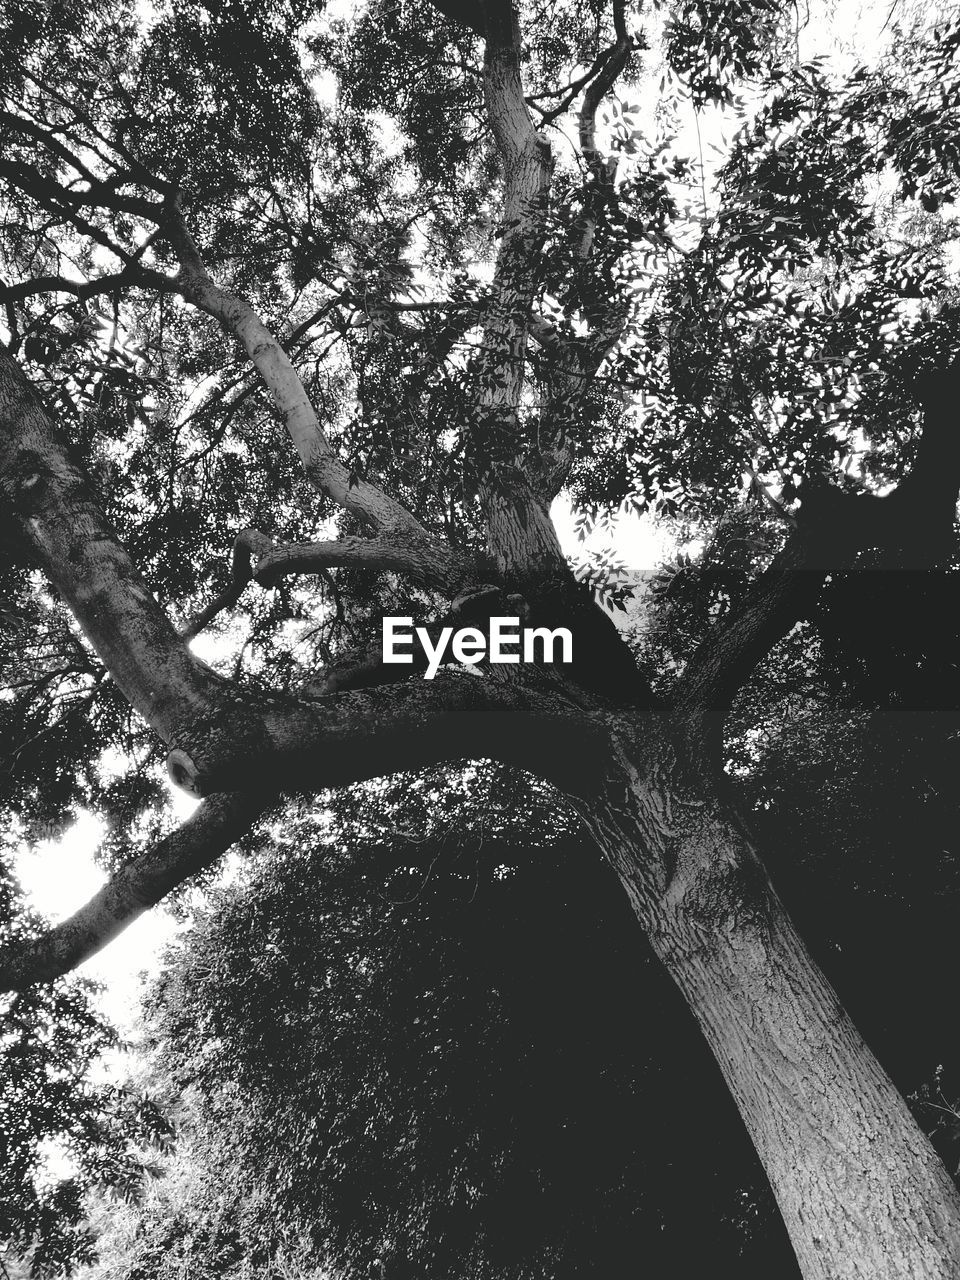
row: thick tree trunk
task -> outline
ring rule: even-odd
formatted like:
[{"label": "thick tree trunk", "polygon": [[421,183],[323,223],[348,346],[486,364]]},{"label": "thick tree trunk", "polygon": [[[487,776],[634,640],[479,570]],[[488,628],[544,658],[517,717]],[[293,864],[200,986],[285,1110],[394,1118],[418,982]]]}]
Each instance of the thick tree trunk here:
[{"label": "thick tree trunk", "polygon": [[796,932],[735,817],[717,800],[638,784],[635,774],[628,795],[619,785],[617,804],[583,815],[620,876],[654,948],[686,998],[720,1066],[772,1185],[805,1280],[955,1280],[960,1274],[960,1195],[894,1086],[864,1042]]}]

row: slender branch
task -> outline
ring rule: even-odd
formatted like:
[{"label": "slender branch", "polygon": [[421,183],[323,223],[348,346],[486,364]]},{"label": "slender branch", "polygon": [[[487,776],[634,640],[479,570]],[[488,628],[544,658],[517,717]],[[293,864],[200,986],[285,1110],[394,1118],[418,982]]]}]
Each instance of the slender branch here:
[{"label": "slender branch", "polygon": [[134,285],[166,293],[176,292],[176,282],[162,273],[139,264],[132,263],[122,270],[84,281],[73,280],[60,275],[43,275],[12,285],[0,285],[0,303],[9,303],[23,300],[30,296],[54,292],[71,294],[81,301],[104,294],[110,294],[128,285]]},{"label": "slender branch", "polygon": [[[600,53],[585,73],[577,78],[562,89],[550,91],[543,94],[527,98],[527,102],[542,114],[541,127],[551,124],[565,113],[578,93],[594,79],[607,63],[616,46],[612,46]],[[550,111],[541,108],[536,105],[541,98],[561,97],[560,103]]]},{"label": "slender branch", "polygon": [[585,92],[578,118],[578,129],[581,148],[585,160],[590,170],[598,180],[605,184],[611,183],[616,173],[616,161],[609,165],[604,163],[596,145],[596,114],[602,101],[610,91],[627,65],[631,50],[631,42],[626,30],[623,0],[614,0],[613,11],[617,41],[609,50],[599,74],[591,82]]},{"label": "slender branch", "polygon": [[264,587],[274,586],[282,577],[300,574],[316,574],[335,567],[362,567],[399,573],[417,584],[452,596],[467,580],[471,567],[467,559],[453,555],[439,564],[435,558],[433,542],[409,536],[371,539],[355,537],[307,543],[277,545],[266,535],[254,529],[246,529],[238,535],[232,551],[230,584],[179,632],[185,641],[194,638],[219,614],[239,601],[247,584],[254,580]]},{"label": "slender branch", "polygon": [[[145,167],[129,149],[115,137],[111,138],[98,129],[90,115],[83,110],[75,97],[67,98],[46,81],[39,78],[22,64],[19,69],[22,75],[44,93],[72,114],[73,120],[83,124],[93,137],[97,139],[116,155],[120,156],[136,180],[142,185],[156,191],[165,198],[175,196],[176,186],[160,178]],[[119,86],[119,77],[114,76],[115,85]],[[111,162],[98,151],[107,163]]]},{"label": "slender branch", "polygon": [[114,212],[130,214],[156,222],[160,220],[164,207],[162,203],[131,195],[120,195],[110,184],[92,179],[90,189],[85,191],[63,185],[55,180],[47,178],[33,168],[6,160],[0,160],[0,175],[18,189],[38,200],[46,208],[56,207],[74,209],[85,206],[108,209]]},{"label": "slender branch", "polygon": [[520,67],[519,35],[511,4],[504,4],[505,13],[487,37],[484,66],[484,91],[488,120],[504,165],[503,233],[496,260],[490,302],[485,311],[483,373],[500,363],[499,378],[486,387],[481,377],[481,394],[485,410],[513,412],[520,399],[527,328],[537,275],[537,257],[551,175],[551,155],[548,140],[534,129],[524,98]]},{"label": "slender branch", "polygon": [[12,131],[18,131],[40,142],[43,147],[57,155],[92,185],[99,183],[100,179],[57,137],[54,129],[41,125],[38,121],[0,107],[0,124]]},{"label": "slender branch", "polygon": [[[590,289],[593,294],[606,296],[591,309],[589,333],[582,337],[561,333],[542,322],[534,322],[530,332],[555,358],[547,378],[547,403],[540,417],[537,453],[527,468],[543,500],[550,501],[566,481],[574,456],[571,430],[578,410],[603,361],[623,333],[630,307],[608,270],[604,270],[604,289]],[[583,212],[576,226],[575,256],[584,266],[593,255],[596,231],[603,205],[615,198],[616,158],[604,162],[596,143],[596,115],[600,105],[628,64],[633,46],[626,29],[623,0],[614,0],[613,12],[616,42],[600,56],[581,83],[587,85],[578,115],[579,143],[593,182],[586,189]]]},{"label": "slender branch", "polygon": [[[336,456],[289,357],[246,300],[216,285],[210,276],[178,207],[173,208],[164,230],[182,266],[177,280],[181,294],[189,301],[218,320],[225,329],[240,341],[270,392],[301,459],[306,475],[318,490],[378,532],[415,531],[426,537],[426,531],[403,505],[367,481],[355,476]],[[437,542],[437,555],[444,554],[445,547]]]},{"label": "slender branch", "polygon": [[237,534],[231,554],[230,584],[179,632],[181,638],[187,642],[200,634],[215,617],[238,602],[246,586],[254,575],[252,560],[254,555],[260,556],[273,547],[273,540],[256,529],[246,529]]},{"label": "slender branch", "polygon": [[[84,217],[79,211],[82,204],[96,202],[68,199],[69,193],[56,183],[20,166],[0,161],[0,177],[6,177],[15,188],[30,196],[38,205],[52,215],[56,222],[70,223],[73,227],[128,265],[136,261],[137,253],[118,245],[107,233]],[[157,205],[154,209],[159,210],[161,206]]]}]

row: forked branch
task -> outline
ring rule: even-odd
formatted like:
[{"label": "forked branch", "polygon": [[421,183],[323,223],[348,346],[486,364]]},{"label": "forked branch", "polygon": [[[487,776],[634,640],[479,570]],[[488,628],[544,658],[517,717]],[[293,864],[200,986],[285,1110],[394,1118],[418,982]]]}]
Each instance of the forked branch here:
[{"label": "forked branch", "polygon": [[852,567],[859,553],[871,548],[891,554],[891,567],[901,569],[930,569],[950,553],[960,487],[960,442],[950,404],[960,377],[959,361],[946,370],[929,377],[919,393],[924,402],[924,423],[913,467],[895,490],[884,496],[845,493],[831,485],[811,484],[802,492],[798,526],[767,570],[755,580],[738,606],[716,623],[691,660],[675,690],[674,701],[696,750],[706,753],[716,742],[732,700],[758,664],[796,623],[810,617],[827,573]]}]

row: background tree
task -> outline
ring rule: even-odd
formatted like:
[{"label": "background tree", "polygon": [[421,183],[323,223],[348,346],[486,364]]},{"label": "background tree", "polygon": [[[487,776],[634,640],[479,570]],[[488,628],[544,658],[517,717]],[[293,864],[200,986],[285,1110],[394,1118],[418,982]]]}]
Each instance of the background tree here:
[{"label": "background tree", "polygon": [[[520,776],[483,770],[345,792],[321,822],[313,811],[264,846],[232,884],[218,893],[168,957],[151,1003],[152,1072],[178,1117],[179,1147],[142,1205],[100,1211],[102,1257],[95,1280],[175,1275],[184,1267],[217,1275],[367,1273],[382,1261],[397,1275],[432,1268],[456,1275],[605,1275],[626,1256],[683,1276],[736,1269],[738,1275],[793,1275],[796,1267],[755,1160],[660,966],[639,942],[607,868],[569,827],[553,796]],[[956,828],[955,801],[930,766],[950,750],[949,738],[934,746],[945,713],[870,709],[840,683],[808,631],[758,673],[730,725],[731,776],[760,829],[781,833],[774,871],[815,953],[954,1174],[959,1163],[955,1025],[942,1015],[952,999],[952,928],[958,888],[946,853]],[[914,845],[909,862],[901,854],[907,832]]]},{"label": "background tree", "polygon": [[[183,1155],[170,1196],[161,1182],[142,1213],[112,1232],[104,1275],[130,1276],[148,1253],[174,1274],[184,1264],[218,1272],[212,1223],[225,1223],[215,1237],[255,1266],[299,1240],[301,1266],[328,1264],[338,1274],[416,1275],[426,1269],[461,1276],[603,1275],[631,1255],[690,1275],[723,1259],[757,1277],[792,1262],[782,1228],[768,1212],[747,1240],[740,1221],[769,1195],[734,1110],[697,1044],[695,1027],[653,957],[639,946],[631,915],[609,872],[542,790],[485,768],[459,783],[441,775],[424,776],[405,794],[393,787],[340,811],[333,823],[305,815],[289,840],[271,841],[246,878],[220,893],[169,961],[152,1000],[153,1069],[181,1111]],[[430,822],[434,788],[461,792],[460,813]],[[272,1124],[260,1123],[268,1098]],[[689,1231],[691,1209],[703,1228]],[[235,1202],[224,1211],[225,1186]]]},{"label": "background tree", "polygon": [[[901,31],[896,58],[839,78],[790,60],[793,14],[766,0],[723,8],[687,2],[652,15],[560,4],[522,12],[495,0],[473,8],[372,5],[336,28],[282,5],[176,3],[146,23],[122,6],[4,13],[2,228],[8,342],[0,357],[9,731],[31,724],[3,780],[9,820],[46,827],[80,801],[111,815],[113,878],[71,922],[5,953],[3,983],[16,990],[60,974],[239,839],[285,796],[472,757],[519,765],[556,784],[619,876],[650,944],[680,988],[715,1054],[773,1187],[804,1276],[950,1276],[960,1253],[960,1201],[944,1169],[784,914],[724,776],[723,725],[733,700],[763,658],[804,619],[820,623],[843,575],[876,566],[927,571],[951,556],[959,461],[952,413],[957,337],[948,262],[956,174],[957,26],[920,24]],[[564,559],[548,507],[565,484],[586,510],[652,503],[698,526],[762,501],[779,527],[756,545],[752,569],[714,597],[706,634],[671,681],[652,681]],[[405,611],[424,619],[480,622],[502,611],[575,632],[571,667],[450,671],[428,684],[382,664],[371,642],[378,614]],[[670,146],[681,109],[721,102],[744,120],[707,200],[706,173]],[[193,817],[166,835],[154,762],[162,742],[171,778],[203,800]],[[235,623],[208,666],[188,643],[230,610]],[[340,98],[326,111],[315,93],[333,75]],[[658,89],[655,37],[672,80]]]},{"label": "background tree", "polygon": [[[91,1078],[91,1068],[106,1049],[117,1046],[117,1036],[95,1009],[89,982],[65,979],[4,998],[0,1018],[0,1268],[10,1274],[57,1275],[94,1256],[94,1237],[86,1221],[86,1196],[94,1188],[125,1199],[138,1195],[148,1161],[169,1147],[171,1130],[163,1114],[146,1093]],[[5,868],[0,881],[4,912],[4,945],[22,945],[42,932],[43,923],[25,909]],[[29,1260],[29,1272],[19,1270],[24,1257]]]}]

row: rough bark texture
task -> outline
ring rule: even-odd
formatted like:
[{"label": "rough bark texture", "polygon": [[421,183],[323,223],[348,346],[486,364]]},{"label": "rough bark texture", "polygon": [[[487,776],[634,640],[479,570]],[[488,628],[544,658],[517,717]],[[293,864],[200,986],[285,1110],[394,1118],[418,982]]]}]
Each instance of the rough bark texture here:
[{"label": "rough bark texture", "polygon": [[15,361],[0,346],[0,470],[3,505],[20,526],[23,539],[73,613],[84,632],[132,706],[168,740],[184,720],[207,705],[218,682],[213,672],[191,654],[161,610],[102,512],[87,480]]},{"label": "rough bark texture", "polygon": [[676,982],[715,1056],[774,1191],[805,1280],[948,1280],[960,1275],[960,1197],[945,1168],[797,934],[739,821],[714,793],[679,782],[669,746],[636,770],[623,766],[606,804],[583,811],[586,821],[617,872],[655,951]]},{"label": "rough bark texture", "polygon": [[805,1280],[943,1280],[960,1275],[960,1199],[947,1171],[811,958],[772,890],[755,918],[727,928],[710,943],[677,912],[675,927],[653,935],[654,943],[696,1017],[727,1082],[774,1191]]}]

